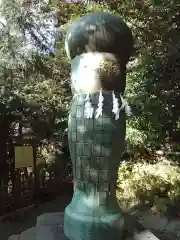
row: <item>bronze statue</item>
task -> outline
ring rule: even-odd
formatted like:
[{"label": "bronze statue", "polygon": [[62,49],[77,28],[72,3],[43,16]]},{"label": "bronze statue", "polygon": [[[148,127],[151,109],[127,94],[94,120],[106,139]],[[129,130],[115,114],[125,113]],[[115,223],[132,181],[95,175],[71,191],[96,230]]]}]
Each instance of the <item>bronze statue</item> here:
[{"label": "bronze statue", "polygon": [[70,152],[73,165],[73,177],[75,186],[73,198],[71,202],[65,210],[64,229],[65,235],[72,240],[120,240],[123,234],[123,225],[119,225],[122,219],[120,209],[116,199],[116,182],[118,169],[124,147],[126,128],[126,115],[130,115],[130,108],[123,96],[126,83],[126,66],[133,50],[133,39],[131,31],[125,23],[119,18],[111,13],[101,12],[96,12],[85,15],[71,25],[67,33],[65,46],[67,54],[71,62],[71,85],[73,96],[68,125],[68,135]]}]

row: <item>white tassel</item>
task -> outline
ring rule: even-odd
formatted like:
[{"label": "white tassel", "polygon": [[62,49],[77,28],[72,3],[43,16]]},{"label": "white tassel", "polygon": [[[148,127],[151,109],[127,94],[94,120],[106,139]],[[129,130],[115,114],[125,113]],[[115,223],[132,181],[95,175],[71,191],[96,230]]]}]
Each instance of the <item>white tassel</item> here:
[{"label": "white tassel", "polygon": [[88,93],[85,99],[85,109],[84,114],[86,118],[92,118],[93,116],[94,108],[93,110],[92,104],[90,98],[90,94]]},{"label": "white tassel", "polygon": [[119,106],[119,99],[117,98],[116,97],[114,93],[114,90],[112,94],[113,102],[113,107],[112,111],[115,115],[115,120],[118,120],[119,118],[120,109]]},{"label": "white tassel", "polygon": [[103,98],[102,91],[100,91],[99,98],[98,107],[96,111],[96,115],[95,118],[99,118],[97,117],[102,116],[103,106],[104,96]]},{"label": "white tassel", "polygon": [[131,116],[132,115],[131,108],[128,103],[127,100],[122,97],[122,95],[120,95],[121,100],[122,104],[120,110],[125,109],[125,112],[127,116]]},{"label": "white tassel", "polygon": [[127,103],[125,107],[125,112],[127,116],[131,116],[132,115],[131,108],[128,103]]}]

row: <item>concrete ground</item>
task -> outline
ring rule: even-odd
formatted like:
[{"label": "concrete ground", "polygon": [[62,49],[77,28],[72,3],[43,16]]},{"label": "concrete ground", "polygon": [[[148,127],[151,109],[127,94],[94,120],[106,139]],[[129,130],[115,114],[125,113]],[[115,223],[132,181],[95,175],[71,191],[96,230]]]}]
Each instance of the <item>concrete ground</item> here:
[{"label": "concrete ground", "polygon": [[[19,234],[25,230],[27,229],[35,226],[37,217],[38,216],[44,213],[53,212],[63,212],[65,208],[70,201],[71,201],[71,197],[67,197],[63,196],[64,197],[59,197],[54,200],[40,205],[37,209],[33,209],[28,212],[21,221],[9,221],[1,222],[0,225],[0,240],[8,240],[9,235]],[[180,219],[169,219],[166,217],[155,215],[150,214],[149,212],[138,211],[133,214],[131,213],[132,215],[136,216],[138,222],[142,224],[145,228],[150,229],[155,235],[159,237],[160,240],[173,240],[180,239]]]},{"label": "concrete ground", "polygon": [[59,197],[52,201],[39,205],[39,207],[35,209],[30,210],[24,217],[23,219],[14,221],[8,221],[0,222],[0,240],[7,240],[10,235],[15,234],[19,234],[23,231],[36,225],[36,217],[44,213],[53,212],[63,212],[67,204],[70,202],[71,198],[72,197],[62,196],[64,197]]}]

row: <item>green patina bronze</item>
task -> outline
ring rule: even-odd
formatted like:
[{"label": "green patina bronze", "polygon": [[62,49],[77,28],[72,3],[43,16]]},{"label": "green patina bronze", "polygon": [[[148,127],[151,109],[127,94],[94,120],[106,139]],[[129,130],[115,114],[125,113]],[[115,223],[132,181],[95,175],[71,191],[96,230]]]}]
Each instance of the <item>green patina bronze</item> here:
[{"label": "green patina bronze", "polygon": [[[126,114],[124,108],[119,111],[119,118],[115,119],[115,114],[112,112],[114,105],[113,95],[118,101],[120,107],[122,103],[121,92],[116,89],[106,89],[102,93],[101,88],[88,94],[91,106],[95,112],[89,119],[85,116],[87,92],[81,93],[73,97],[72,103],[69,116],[68,129],[68,135],[70,152],[73,165],[74,193],[71,203],[65,208],[64,225],[64,234],[71,240],[107,240],[111,239],[116,240],[123,239],[123,218],[116,199],[116,184],[118,168],[121,161],[121,155],[124,149],[126,126]],[[119,29],[117,24],[119,18],[113,15],[108,13],[111,20],[110,28],[106,21],[108,27],[107,31],[111,31],[112,24],[114,19],[116,28],[113,26],[114,35],[112,36],[118,43],[118,35],[120,40],[125,36],[116,34],[122,26],[125,30],[125,35],[131,37],[129,33],[130,31],[125,24],[119,21]],[[74,38],[75,44],[73,44],[73,38],[68,46],[71,59],[79,54],[87,53],[83,49],[82,42],[80,43],[82,51],[78,50],[78,39]],[[119,64],[126,64],[131,52],[127,53],[128,57],[120,54],[124,51],[118,51],[118,67],[117,71],[119,71]],[[86,26],[86,16],[83,17],[84,24],[84,28],[89,26],[91,19],[94,25],[93,13],[87,16],[88,22]],[[94,13],[97,19],[103,20],[108,21],[106,13]],[[103,94],[102,115],[95,117],[101,101],[100,95]],[[115,49],[110,49],[107,40],[107,47],[103,45],[104,52],[115,54]],[[115,69],[115,65],[112,60],[112,64],[108,62],[108,72]],[[101,53],[100,42],[95,51]],[[85,32],[81,31],[77,37],[84,36]],[[105,66],[102,64],[97,72],[103,70]],[[121,70],[119,76],[119,85],[123,84],[121,81]],[[97,77],[98,86],[101,86],[100,79]],[[96,23],[100,29],[101,21]],[[81,24],[81,18],[75,25]],[[109,79],[110,83],[114,80]],[[86,75],[83,80],[86,81]],[[69,31],[73,31],[72,27]],[[127,31],[129,35],[126,35]]]},{"label": "green patina bronze", "polygon": [[81,17],[80,19],[72,23],[69,28],[66,37],[66,41],[69,49],[68,54],[70,59],[72,59],[78,55],[88,52],[103,52],[110,53],[118,55],[122,63],[127,64],[129,58],[132,54],[133,48],[133,37],[131,32],[128,26],[118,17],[110,13],[106,12],[96,12],[94,13],[90,13]]},{"label": "green patina bronze", "polygon": [[[84,118],[84,101],[87,94],[78,95],[74,98],[71,109],[68,128],[69,144],[73,165],[73,173],[75,185],[75,191],[72,201],[65,211],[65,221],[64,228],[65,234],[71,239],[79,240],[100,239],[109,240],[112,236],[112,239],[118,239],[121,235],[121,229],[117,228],[116,222],[118,221],[121,215],[119,207],[116,200],[116,186],[117,172],[120,160],[120,156],[124,148],[125,130],[126,119],[124,110],[121,112],[119,120],[115,120],[112,111],[112,93],[104,93],[104,106],[102,116],[96,119],[95,118],[89,119]],[[97,108],[99,93],[92,93],[90,96],[92,100],[92,105]]]}]

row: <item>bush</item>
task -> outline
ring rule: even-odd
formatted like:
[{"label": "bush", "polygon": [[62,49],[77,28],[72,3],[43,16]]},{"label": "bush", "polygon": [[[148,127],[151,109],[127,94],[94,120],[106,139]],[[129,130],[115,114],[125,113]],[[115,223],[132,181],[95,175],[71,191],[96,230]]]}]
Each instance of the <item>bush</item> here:
[{"label": "bush", "polygon": [[[121,206],[127,208],[137,204],[143,205],[147,205],[154,209],[160,213],[165,214],[173,213],[172,210],[175,210],[175,206],[180,197],[180,170],[178,166],[175,166],[166,160],[164,160],[154,164],[144,163],[139,163],[123,162],[119,169],[117,185],[117,197]],[[177,206],[176,209],[177,212]]]}]

